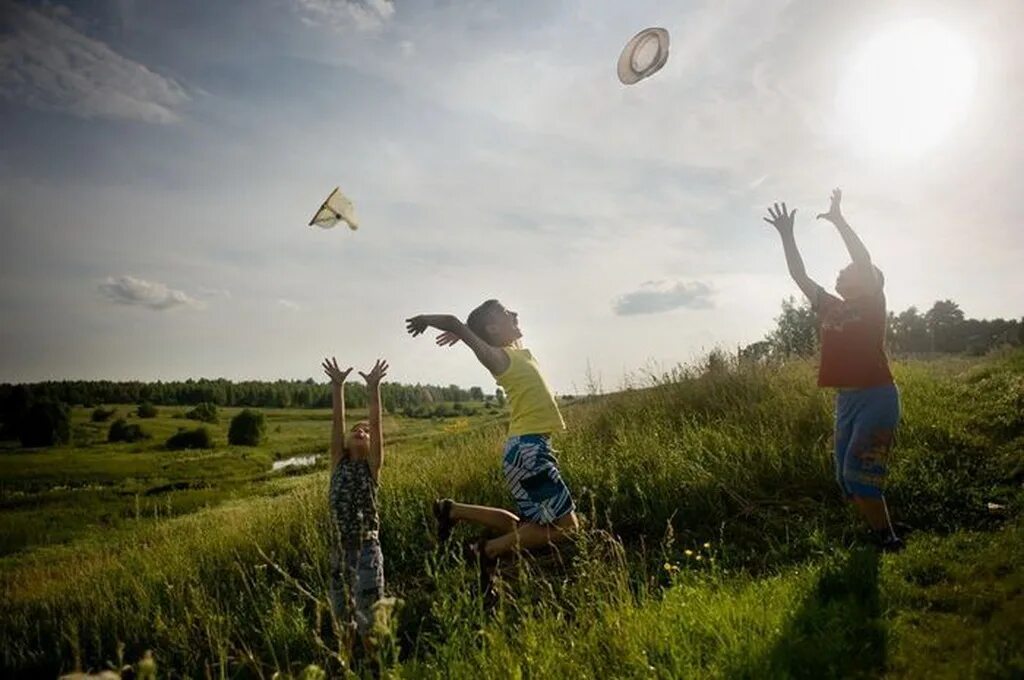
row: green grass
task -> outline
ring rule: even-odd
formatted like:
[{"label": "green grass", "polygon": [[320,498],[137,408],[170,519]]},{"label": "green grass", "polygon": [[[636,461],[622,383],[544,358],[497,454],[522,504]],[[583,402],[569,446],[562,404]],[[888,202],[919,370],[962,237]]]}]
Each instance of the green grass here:
[{"label": "green grass", "polygon": [[[916,527],[905,554],[880,557],[867,546],[859,523],[839,498],[829,464],[830,396],[814,388],[813,368],[802,361],[784,366],[727,365],[681,372],[646,389],[578,402],[566,411],[571,431],[555,440],[563,470],[587,518],[588,530],[557,559],[540,556],[503,567],[497,608],[487,613],[473,591],[474,577],[454,556],[436,551],[429,538],[428,501],[443,494],[486,504],[508,505],[497,464],[503,429],[491,418],[460,423],[392,420],[381,496],[383,544],[389,591],[405,600],[382,643],[381,662],[395,677],[877,677],[1021,677],[1024,610],[1024,531],[1020,518],[1024,425],[1024,352],[979,359],[900,363],[895,366],[905,412],[889,493],[895,518]],[[49,479],[42,459],[31,472],[11,461],[54,454],[92,479],[229,479],[274,493],[243,492],[110,532],[84,528],[72,541],[26,547],[0,561],[0,666],[5,676],[104,666],[122,645],[129,660],[152,648],[162,673],[187,676],[268,677],[276,671],[295,675],[312,662],[340,676],[343,664],[325,612],[329,535],[324,472],[260,481],[275,453],[326,446],[326,414],[270,410],[270,443],[249,455],[262,461],[261,473],[230,473],[246,464],[237,450],[184,454],[106,446],[0,455],[2,477],[29,489]],[[159,477],[131,456],[158,460]]]}]

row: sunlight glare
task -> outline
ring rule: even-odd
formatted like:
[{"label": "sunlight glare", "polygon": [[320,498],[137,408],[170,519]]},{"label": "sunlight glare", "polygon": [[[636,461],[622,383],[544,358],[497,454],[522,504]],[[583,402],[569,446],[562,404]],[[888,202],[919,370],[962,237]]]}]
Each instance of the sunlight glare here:
[{"label": "sunlight glare", "polygon": [[971,103],[976,75],[976,60],[967,42],[955,32],[932,20],[917,20],[892,26],[873,37],[854,58],[839,91],[837,99],[843,131],[858,148],[872,153],[893,156],[908,156],[930,149],[946,138],[964,117]]}]

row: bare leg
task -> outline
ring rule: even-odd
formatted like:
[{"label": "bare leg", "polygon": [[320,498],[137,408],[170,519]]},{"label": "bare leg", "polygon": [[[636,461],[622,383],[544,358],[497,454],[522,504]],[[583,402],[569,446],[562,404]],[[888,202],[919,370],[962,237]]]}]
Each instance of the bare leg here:
[{"label": "bare leg", "polygon": [[866,520],[871,528],[876,531],[888,530],[894,536],[896,535],[891,526],[887,507],[884,498],[871,498],[859,496],[852,496],[851,500],[858,509],[860,513]]},{"label": "bare leg", "polygon": [[519,522],[519,517],[504,509],[452,502],[449,517],[454,521],[466,521],[483,526],[497,533],[503,534],[514,532]]},{"label": "bare leg", "polygon": [[550,544],[564,539],[568,534],[577,529],[579,525],[576,514],[572,512],[556,521],[553,525],[542,525],[531,522],[524,522],[516,527],[511,531],[497,538],[488,541],[484,549],[487,557],[492,559],[514,553],[518,550],[525,550]]}]

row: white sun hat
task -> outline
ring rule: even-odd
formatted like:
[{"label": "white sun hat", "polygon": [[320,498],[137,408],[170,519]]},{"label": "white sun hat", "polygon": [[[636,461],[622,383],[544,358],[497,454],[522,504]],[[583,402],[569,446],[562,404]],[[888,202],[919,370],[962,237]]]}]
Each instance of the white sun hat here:
[{"label": "white sun hat", "polygon": [[619,79],[624,84],[634,84],[660,70],[667,61],[669,50],[669,35],[666,29],[658,27],[652,27],[643,30],[636,34],[625,46],[619,58],[617,69]]},{"label": "white sun hat", "polygon": [[336,187],[322,204],[310,222],[308,226],[318,226],[325,229],[333,227],[340,221],[345,221],[352,230],[356,230],[359,225],[352,202]]}]

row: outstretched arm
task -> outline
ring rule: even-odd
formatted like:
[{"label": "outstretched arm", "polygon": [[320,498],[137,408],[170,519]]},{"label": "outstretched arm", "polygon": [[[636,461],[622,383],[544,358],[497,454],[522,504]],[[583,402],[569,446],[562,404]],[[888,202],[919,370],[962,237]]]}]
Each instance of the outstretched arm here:
[{"label": "outstretched arm", "polygon": [[332,423],[330,453],[331,457],[331,467],[333,468],[341,458],[344,444],[343,440],[346,431],[344,395],[344,382],[352,368],[341,370],[338,365],[336,360],[333,356],[330,360],[324,359],[322,366],[324,371],[331,380],[332,394]]},{"label": "outstretched arm", "polygon": [[829,212],[818,214],[817,219],[825,219],[832,223],[838,230],[845,244],[854,264],[870,269],[871,265],[870,255],[864,244],[845,219],[841,211],[841,202],[842,194],[841,189],[835,188],[831,196]]},{"label": "outstretched arm", "polygon": [[510,358],[502,349],[492,346],[475,334],[472,330],[453,315],[419,315],[406,320],[407,330],[413,337],[420,335],[429,327],[433,327],[444,332],[438,339],[438,345],[453,345],[456,340],[460,340],[470,347],[480,362],[489,370],[492,375],[499,375],[509,368]]},{"label": "outstretched arm", "polygon": [[380,470],[383,462],[383,438],[381,410],[380,382],[386,375],[389,366],[385,360],[379,359],[369,373],[360,372],[367,385],[369,404],[370,436],[370,453],[369,464],[372,475],[375,481],[379,481]]},{"label": "outstretched arm", "polygon": [[788,212],[785,203],[780,204],[776,203],[768,211],[770,216],[762,218],[776,228],[782,240],[788,268],[791,276],[803,293],[814,303],[820,286],[807,275],[803,261],[796,244],[794,233],[794,219],[797,211]]}]

